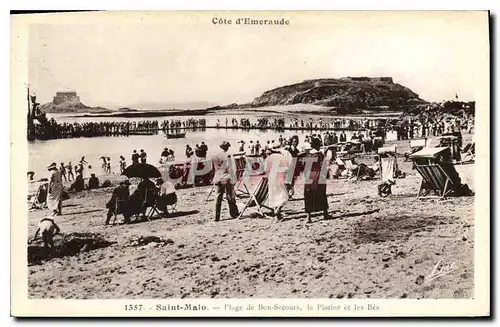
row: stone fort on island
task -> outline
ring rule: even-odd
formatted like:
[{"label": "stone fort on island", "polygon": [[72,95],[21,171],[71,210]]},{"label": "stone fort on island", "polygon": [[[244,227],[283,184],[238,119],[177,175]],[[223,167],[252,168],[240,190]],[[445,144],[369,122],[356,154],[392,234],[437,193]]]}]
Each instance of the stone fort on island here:
[{"label": "stone fort on island", "polygon": [[79,97],[75,91],[68,91],[64,92],[57,92],[53,99],[53,105],[57,105],[64,102],[71,102],[76,103],[80,102],[80,98]]}]

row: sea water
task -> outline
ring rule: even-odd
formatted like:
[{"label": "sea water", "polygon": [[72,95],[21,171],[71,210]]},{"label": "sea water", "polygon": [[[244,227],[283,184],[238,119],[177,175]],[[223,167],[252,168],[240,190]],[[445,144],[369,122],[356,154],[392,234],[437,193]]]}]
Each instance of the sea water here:
[{"label": "sea water", "polygon": [[[165,147],[174,150],[176,161],[187,160],[184,152],[188,143],[193,149],[203,141],[208,145],[208,158],[220,151],[219,144],[223,141],[229,141],[231,145],[229,152],[234,153],[238,151],[240,139],[245,141],[245,150],[249,153],[248,147],[251,139],[254,143],[258,140],[263,147],[268,141],[277,143],[280,135],[287,138],[297,134],[301,143],[310,131],[293,131],[289,130],[280,132],[272,130],[255,130],[207,129],[203,131],[186,131],[186,138],[176,139],[167,139],[165,134],[161,131],[154,135],[110,136],[86,138],[72,138],[29,142],[28,146],[29,156],[29,170],[35,172],[35,179],[49,176],[46,167],[55,161],[59,167],[63,162],[66,166],[70,160],[74,167],[83,155],[92,168],[85,170],[83,177],[87,178],[92,172],[102,176],[102,162],[99,158],[103,156],[111,158],[111,171],[119,174],[119,157],[124,155],[127,165],[131,165],[131,156],[134,149],[138,152],[142,149],[147,153],[147,162],[158,166],[161,153]],[[215,125],[215,120],[220,119],[221,125],[225,125],[225,119],[228,118],[230,124],[233,116],[192,116],[149,118],[134,118],[100,117],[96,118],[60,116],[55,119],[60,122],[118,121],[165,120],[178,119],[185,120],[192,118],[207,118],[207,125]],[[352,132],[346,131],[347,138],[350,139]],[[249,117],[252,121],[257,119],[255,117]],[[234,117],[238,119],[242,116]]]}]

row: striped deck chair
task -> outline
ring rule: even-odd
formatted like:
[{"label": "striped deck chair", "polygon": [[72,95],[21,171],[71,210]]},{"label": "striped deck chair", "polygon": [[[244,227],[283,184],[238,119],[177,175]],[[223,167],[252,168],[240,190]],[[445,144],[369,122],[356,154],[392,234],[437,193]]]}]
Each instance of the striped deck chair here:
[{"label": "striped deck chair", "polygon": [[438,159],[443,153],[447,157],[451,158],[451,151],[449,147],[442,147],[438,148],[430,148],[422,150],[409,157],[414,161],[414,165],[416,169],[422,177],[422,181],[416,198],[424,197],[428,195],[432,192],[442,199],[451,195],[457,196],[472,195],[471,191],[466,184],[462,184],[459,176],[454,166],[451,162],[442,162]]},{"label": "striped deck chair", "polygon": [[450,178],[440,165],[436,164],[418,165],[418,163],[415,167],[422,177],[422,181],[420,187],[417,197],[426,196],[432,191],[435,195],[440,196],[444,198],[452,193],[453,191],[451,187],[452,182]]},{"label": "striped deck chair", "polygon": [[47,196],[49,183],[48,182],[44,182],[39,185],[37,189],[36,194],[32,196],[30,209],[43,209],[47,207]]},{"label": "striped deck chair", "polygon": [[255,207],[256,211],[262,216],[266,215],[262,212],[262,208],[268,209],[272,211],[272,209],[264,204],[268,198],[269,192],[269,182],[267,177],[263,177],[259,182],[254,192],[250,195],[250,199],[249,199],[239,215],[240,220],[243,214],[247,208]]},{"label": "striped deck chair", "polygon": [[237,196],[242,195],[250,195],[250,193],[246,184],[245,185],[244,176],[246,164],[245,158],[246,157],[243,156],[239,157],[234,157],[234,161],[236,173],[236,179],[237,181],[235,187],[235,192]]},{"label": "striped deck chair", "polygon": [[[205,197],[205,202],[208,202],[212,194],[215,190],[216,185],[212,185],[212,186],[206,198]],[[210,163],[212,166],[210,182],[211,184],[215,173],[215,170],[212,159],[211,161],[210,159]]]},{"label": "striped deck chair", "polygon": [[461,161],[462,165],[464,162],[474,162],[475,160],[475,142],[473,142],[468,144],[463,148],[462,152],[463,156],[462,155]]},{"label": "striped deck chair", "polygon": [[439,146],[437,147],[449,147],[451,151],[452,159],[459,163],[463,160],[461,160],[460,147],[461,142],[459,138],[456,136],[451,135],[447,135],[445,136],[441,136],[437,138],[439,141]]},{"label": "striped deck chair", "polygon": [[[250,191],[249,191],[247,186],[244,181],[244,177],[246,165],[246,161],[244,156],[239,157],[235,157],[233,154],[233,168],[236,173],[236,177],[235,190],[236,196],[246,195],[250,195]],[[208,202],[211,196],[215,190],[215,185],[213,185],[206,198],[204,202]]]}]

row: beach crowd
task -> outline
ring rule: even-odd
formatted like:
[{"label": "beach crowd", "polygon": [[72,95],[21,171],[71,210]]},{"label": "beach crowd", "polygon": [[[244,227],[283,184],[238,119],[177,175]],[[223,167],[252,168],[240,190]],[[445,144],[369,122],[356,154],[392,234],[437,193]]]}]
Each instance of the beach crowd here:
[{"label": "beach crowd", "polygon": [[135,121],[130,121],[126,122],[120,121],[98,122],[86,122],[80,123],[76,122],[70,123],[57,123],[55,119],[52,118],[44,124],[38,125],[40,126],[36,129],[40,139],[55,139],[66,138],[91,137],[137,134],[152,134],[158,130],[158,121],[153,120]]}]

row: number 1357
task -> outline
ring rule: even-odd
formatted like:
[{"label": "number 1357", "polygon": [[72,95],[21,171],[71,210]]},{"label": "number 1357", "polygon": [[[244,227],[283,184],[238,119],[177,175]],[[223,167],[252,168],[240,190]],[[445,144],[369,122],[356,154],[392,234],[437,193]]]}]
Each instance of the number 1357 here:
[{"label": "number 1357", "polygon": [[125,305],[125,311],[141,311],[143,306],[144,305]]}]

